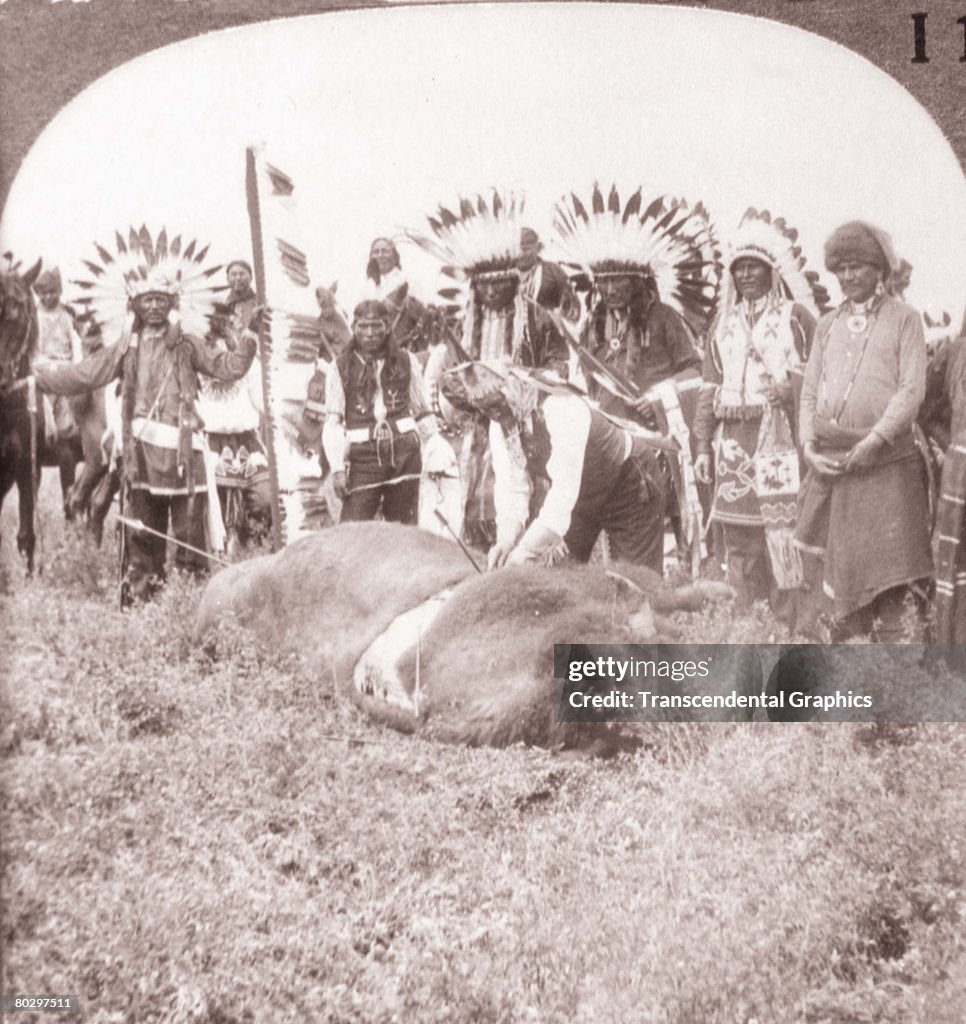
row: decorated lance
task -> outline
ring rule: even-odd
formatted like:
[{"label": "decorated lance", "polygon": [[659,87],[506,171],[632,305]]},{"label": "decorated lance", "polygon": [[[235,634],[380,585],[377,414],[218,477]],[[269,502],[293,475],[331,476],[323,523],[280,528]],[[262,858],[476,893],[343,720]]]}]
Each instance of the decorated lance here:
[{"label": "decorated lance", "polygon": [[170,536],[148,526],[138,519],[132,519],[122,515],[118,515],[116,520],[136,531],[143,531],[166,540],[185,549],[225,566],[233,564],[194,546]]},{"label": "decorated lance", "polygon": [[[271,348],[271,334],[265,324],[266,317],[262,317],[259,324],[259,357],[262,373],[262,385],[266,414],[263,418],[266,444],[271,496],[272,528],[272,548],[277,552],[283,545],[281,495],[274,434],[275,426],[270,411],[271,384],[268,359]],[[252,146],[246,149],[246,198],[250,224],[257,301],[260,306],[267,306],[265,262],[257,176],[256,153]]]},{"label": "decorated lance", "polygon": [[478,573],[482,575],[483,571],[470,552],[444,515],[439,509],[434,509],[434,515],[455,540],[460,549]]},{"label": "decorated lance", "polygon": [[[557,310],[543,309],[545,313],[549,314],[555,326],[575,353],[582,366],[588,370],[597,382],[622,402],[632,405],[644,395],[633,381],[606,365],[587,348],[581,345],[579,338],[575,333],[574,326],[564,319]],[[530,303],[537,305],[531,298]]]}]

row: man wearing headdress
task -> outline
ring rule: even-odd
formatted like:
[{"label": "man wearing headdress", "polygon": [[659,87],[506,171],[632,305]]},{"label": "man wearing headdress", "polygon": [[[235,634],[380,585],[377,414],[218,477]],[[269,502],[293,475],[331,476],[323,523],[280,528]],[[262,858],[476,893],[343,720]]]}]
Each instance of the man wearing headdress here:
[{"label": "man wearing headdress", "polygon": [[209,486],[204,457],[205,443],[195,409],[200,373],[227,382],[239,380],[248,371],[256,350],[256,337],[248,330],[241,335],[234,351],[214,351],[202,338],[185,331],[171,316],[180,293],[177,284],[157,269],[145,269],[144,276],[135,275],[126,280],[132,315],[120,339],[72,367],[63,364],[37,367],[37,385],[48,393],[68,395],[91,391],[120,377],[124,476],[127,489],[125,512],[149,529],[125,528],[127,557],[122,602],[150,597],[164,579],[167,525],[178,543],[175,566],[197,573],[204,568],[205,533],[201,507]]},{"label": "man wearing headdress", "polygon": [[579,562],[588,562],[601,531],[607,533],[612,557],[662,572],[663,552],[662,535],[652,529],[648,446],[640,437],[594,408],[577,392],[568,389],[555,375],[471,362],[443,373],[440,388],[454,407],[483,414],[489,421],[496,486],[496,542],[488,552],[488,567],[493,570],[504,565],[549,564],[568,556]]},{"label": "man wearing headdress", "polygon": [[[37,309],[38,331],[37,353],[34,363],[77,363],[83,358],[83,345],[75,325],[73,314],[61,301],[63,287],[59,269],[55,267],[41,273],[34,286],[40,302]],[[76,453],[71,442],[78,436],[78,424],[68,401],[63,395],[44,399],[44,417],[48,439],[56,454],[64,502],[64,514],[68,520],[73,517],[68,494],[75,480]]]},{"label": "man wearing headdress", "polygon": [[465,283],[461,347],[469,358],[495,363],[564,369],[568,358],[567,344],[531,291],[534,282],[521,267],[521,263],[532,267],[531,258],[524,255],[521,238],[534,236],[518,225],[524,202],[520,196],[495,194],[490,202],[479,196],[476,202],[460,200],[458,215],[441,206],[436,217],[429,218],[433,236],[410,232],[411,239],[442,261],[443,271]]},{"label": "man wearing headdress", "polygon": [[[793,540],[800,468],[794,441],[796,426],[794,381],[799,383],[815,329],[814,309],[818,313],[828,298],[814,276],[806,272],[794,231],[765,212],[749,210],[738,227],[729,255],[724,303],[706,349],[694,430],[699,446],[694,470],[700,483],[716,482],[712,518],[722,524],[729,580],[743,608],[758,600],[768,600],[776,614],[791,628],[795,629],[796,595],[805,584],[804,569]],[[712,477],[712,455],[716,452],[716,468]]]},{"label": "man wearing headdress", "polygon": [[427,466],[435,466],[440,457],[447,466],[453,455],[437,434],[435,422],[423,398],[420,367],[416,357],[393,342],[390,333],[390,311],[384,303],[374,300],[362,301],[354,311],[351,340],[326,376],[326,419],[321,440],[332,472],[333,490],[343,502],[341,522],[375,519],[380,510],[385,520],[414,525],[417,519],[420,474],[422,469],[421,437],[427,446]]},{"label": "man wearing headdress", "polygon": [[[443,367],[464,359],[478,360],[495,367],[518,365],[534,368],[550,368],[565,376],[567,368],[569,348],[548,314],[539,304],[529,301],[521,286],[521,227],[519,222],[524,199],[511,193],[494,193],[491,199],[460,200],[457,214],[441,206],[436,217],[428,217],[433,235],[410,232],[411,239],[442,262],[444,271],[464,284],[461,335],[456,352],[441,344],[431,353],[425,374],[428,399],[442,420],[446,418],[445,402],[440,402],[437,385]],[[459,450],[462,518],[456,526],[472,544],[488,549],[495,537],[495,516],[489,446],[489,424],[478,414],[452,429],[459,434],[455,442]]]},{"label": "man wearing headdress", "polygon": [[[924,466],[913,429],[926,389],[926,354],[921,317],[912,308],[888,293],[886,285],[896,263],[890,238],[883,230],[858,220],[841,225],[826,242],[825,264],[838,278],[845,299],[842,304],[819,321],[806,370],[801,399],[800,438],[809,471],[803,490],[795,541],[824,559],[824,587],[834,603],[834,639],[869,633],[877,642],[898,642],[909,637],[906,609],[921,613],[932,564],[928,532],[928,504]],[[911,624],[915,636],[921,627],[916,614]]]},{"label": "man wearing headdress", "polygon": [[[702,362],[682,317],[671,307],[660,301],[653,280],[640,271],[628,272],[622,269],[600,270],[594,275],[594,286],[599,297],[583,330],[581,344],[644,392],[656,384],[669,378],[681,383],[695,378]],[[651,399],[643,396],[630,406],[609,392],[593,385],[591,389],[605,410],[626,418],[634,418],[651,425],[656,425]]]},{"label": "man wearing headdress", "polygon": [[614,186],[606,198],[597,184],[586,207],[574,194],[556,205],[555,220],[560,245],[568,260],[582,267],[593,288],[594,303],[581,335],[581,346],[641,394],[632,405],[590,379],[590,390],[606,412],[654,424],[653,401],[643,394],[655,385],[671,378],[680,383],[697,380],[702,361],[683,313],[703,321],[713,304],[717,273],[701,251],[710,236],[710,225],[701,206],[692,209],[659,196],[642,211],[642,192],[639,188],[624,204]]},{"label": "man wearing headdress", "polygon": [[517,261],[517,267],[520,272],[520,291],[526,300],[550,310],[558,310],[563,317],[575,323],[579,318],[580,307],[567,275],[559,265],[542,258],[543,244],[535,230],[528,227],[522,227],[520,237],[520,255]]},{"label": "man wearing headdress", "polygon": [[[653,483],[653,530],[662,536],[665,506],[671,510],[679,538],[695,546],[700,515],[697,492],[690,474],[690,439],[679,392],[698,388],[701,361],[686,317],[703,326],[714,303],[719,272],[713,232],[704,208],[658,196],[644,208],[640,188],[624,204],[614,186],[606,198],[597,184],[587,206],[574,194],[560,201],[554,210],[558,241],[567,261],[582,267],[596,297],[580,337],[580,358],[591,394],[605,412],[655,428],[660,425],[677,436],[682,454],[680,466],[650,452]],[[656,403],[660,404],[664,423],[660,423]],[[677,491],[677,503],[667,501]]]}]

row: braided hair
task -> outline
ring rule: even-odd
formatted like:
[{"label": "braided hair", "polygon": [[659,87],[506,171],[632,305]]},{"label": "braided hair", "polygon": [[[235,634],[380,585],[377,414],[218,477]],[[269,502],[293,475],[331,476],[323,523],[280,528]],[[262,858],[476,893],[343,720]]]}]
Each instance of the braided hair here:
[{"label": "braided hair", "polygon": [[[633,292],[628,308],[627,353],[625,367],[628,374],[633,375],[639,365],[643,349],[647,346],[647,316],[651,307],[658,299],[656,284],[652,278],[643,278],[635,275],[631,277],[633,284]],[[607,340],[605,336],[608,311],[606,303],[601,297],[592,309],[590,322],[594,354],[600,357],[606,356]]]}]

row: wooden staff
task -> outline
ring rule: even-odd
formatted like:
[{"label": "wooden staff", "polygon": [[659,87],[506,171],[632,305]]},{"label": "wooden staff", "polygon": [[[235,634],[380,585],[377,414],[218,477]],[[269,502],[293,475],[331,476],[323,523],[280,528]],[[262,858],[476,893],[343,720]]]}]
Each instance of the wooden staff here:
[{"label": "wooden staff", "polygon": [[[259,346],[264,410],[264,426],[272,504],[272,549],[277,552],[283,545],[281,498],[275,441],[275,427],[272,411],[271,381],[269,364],[272,350],[271,332],[265,328],[265,317],[261,316],[258,323]],[[246,148],[246,183],[247,205],[250,221],[256,294],[259,306],[267,306],[265,264],[258,187],[257,164],[254,146]]]}]

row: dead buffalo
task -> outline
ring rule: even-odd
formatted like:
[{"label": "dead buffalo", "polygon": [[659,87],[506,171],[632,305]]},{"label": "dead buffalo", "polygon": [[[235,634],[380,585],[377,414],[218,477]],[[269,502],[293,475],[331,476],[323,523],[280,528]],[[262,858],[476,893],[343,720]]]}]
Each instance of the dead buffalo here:
[{"label": "dead buffalo", "polygon": [[308,535],[276,554],[233,565],[212,577],[200,605],[196,639],[201,642],[230,614],[268,644],[300,653],[322,680],[335,680],[374,718],[398,728],[449,741],[502,746],[517,742],[553,747],[597,745],[617,730],[555,721],[553,702],[553,644],[574,642],[651,643],[675,638],[665,615],[681,609],[696,609],[709,597],[731,592],[719,583],[670,589],[650,570],[622,565],[611,571],[599,566],[507,569],[479,576],[456,545],[417,528],[381,523],[355,523]]}]

